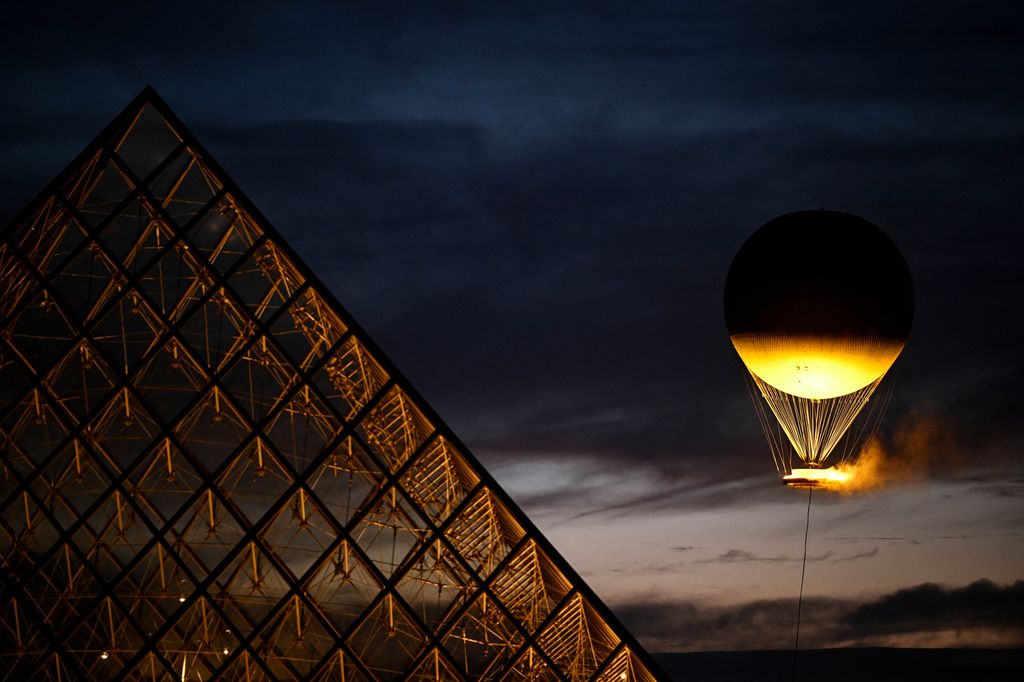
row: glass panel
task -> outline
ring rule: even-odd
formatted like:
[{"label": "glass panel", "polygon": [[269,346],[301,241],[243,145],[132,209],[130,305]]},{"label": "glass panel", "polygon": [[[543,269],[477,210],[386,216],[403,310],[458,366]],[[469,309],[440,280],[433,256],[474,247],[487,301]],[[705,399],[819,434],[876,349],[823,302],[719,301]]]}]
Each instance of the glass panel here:
[{"label": "glass panel", "polygon": [[450,661],[448,654],[442,650],[434,649],[429,652],[420,664],[407,679],[413,682],[437,682],[441,680],[450,681],[456,681],[464,679],[456,670]]},{"label": "glass panel", "polygon": [[392,387],[388,392],[367,414],[360,423],[360,430],[371,450],[394,472],[412,455],[433,431],[432,426],[400,388]]},{"label": "glass panel", "polygon": [[224,289],[219,289],[194,310],[179,330],[202,365],[210,371],[218,371],[234,358],[248,342],[255,331],[255,325],[237,299]]},{"label": "glass panel", "polygon": [[28,386],[29,376],[16,357],[15,353],[0,343],[0,413]]},{"label": "glass panel", "polygon": [[444,645],[463,672],[472,680],[493,680],[498,678],[524,640],[509,618],[502,612],[487,594],[480,594],[454,625],[447,632],[443,638]]},{"label": "glass panel", "polygon": [[126,289],[120,299],[104,313],[91,329],[91,335],[96,344],[113,364],[113,368],[120,377],[127,376],[135,367],[139,359],[151,350],[157,339],[164,331],[164,326],[158,315],[151,309],[145,298],[134,289]]},{"label": "glass panel", "polygon": [[371,511],[365,515],[351,532],[351,536],[385,576],[390,576],[404,561],[407,555],[418,549],[424,541],[427,534],[423,520],[413,507],[396,488],[389,488],[375,503]]},{"label": "glass panel", "polygon": [[623,647],[596,679],[596,682],[657,682],[655,677],[628,647]]},{"label": "glass panel", "polygon": [[177,339],[171,338],[164,346],[152,355],[135,377],[133,382],[145,402],[165,424],[174,424],[181,410],[207,385],[208,376]]},{"label": "glass panel", "polygon": [[97,461],[86,445],[76,439],[61,448],[59,454],[40,469],[38,491],[51,514],[64,529],[69,529],[79,522],[84,513],[107,493],[112,483],[108,474]]},{"label": "glass panel", "polygon": [[26,463],[30,461],[35,466],[43,464],[63,442],[69,431],[50,405],[44,392],[39,389],[34,389],[22,399],[17,407],[5,416],[2,427],[3,432],[7,435],[5,443],[10,460],[25,459]]},{"label": "glass panel", "polygon": [[171,163],[166,166],[154,178],[149,187],[151,193],[178,227],[184,227],[213,197],[221,187],[220,181],[207,170],[190,150],[185,149],[180,152]]},{"label": "glass panel", "polygon": [[294,596],[286,599],[273,618],[254,640],[275,678],[280,680],[295,679],[304,679],[332,648],[334,640],[300,597]]},{"label": "glass panel", "polygon": [[354,550],[349,541],[342,541],[329,555],[325,557],[311,575],[304,588],[306,594],[317,603],[330,620],[336,630],[341,633],[347,633],[354,622],[370,605],[383,587],[372,571],[367,568],[359,552]]},{"label": "glass panel", "polygon": [[54,199],[50,199],[36,212],[34,216],[14,233],[15,237],[23,255],[44,277],[61,265],[86,237],[86,230]]},{"label": "glass panel", "polygon": [[464,458],[445,438],[438,436],[424,450],[402,477],[401,484],[410,497],[435,525],[440,525],[479,482],[479,478]]},{"label": "glass panel", "polygon": [[206,471],[214,472],[220,469],[247,438],[253,428],[216,385],[188,414],[175,425],[174,433],[179,442]]},{"label": "glass panel", "polygon": [[479,587],[473,575],[462,565],[457,556],[445,543],[435,540],[411,563],[398,580],[396,588],[406,603],[430,630],[436,631],[446,615],[460,607]]},{"label": "glass panel", "polygon": [[491,580],[490,589],[516,619],[532,634],[556,605],[560,603],[571,588],[570,583],[532,538],[526,542],[500,573]]},{"label": "glass panel", "polygon": [[465,506],[445,532],[447,539],[459,553],[478,573],[482,578],[486,578],[524,535],[524,531],[504,505],[491,491],[485,488],[480,491],[469,504]]},{"label": "glass panel", "polygon": [[157,442],[147,455],[141,458],[125,483],[126,488],[143,514],[147,516],[156,528],[162,528],[202,486],[202,479],[171,439],[165,438]]},{"label": "glass panel", "polygon": [[536,648],[531,646],[521,654],[514,665],[499,679],[503,682],[562,682],[563,678],[552,668]]},{"label": "glass panel", "polygon": [[346,527],[356,511],[365,507],[368,499],[384,486],[384,473],[372,459],[353,438],[347,437],[327,458],[320,463],[316,469],[305,474],[305,483],[319,498],[342,527]]},{"label": "glass panel", "polygon": [[314,378],[315,383],[337,412],[347,421],[352,419],[362,409],[387,381],[388,376],[374,359],[354,337],[350,337],[318,371]]},{"label": "glass panel", "polygon": [[87,323],[106,300],[116,295],[123,286],[123,279],[117,267],[106,255],[96,243],[92,243],[77,255],[59,272],[52,277],[50,285],[53,289],[58,299],[77,320]]},{"label": "glass panel", "polygon": [[[170,664],[179,680],[205,680],[216,679],[215,673],[224,663],[231,651],[238,646],[238,640],[229,624],[223,620],[206,595],[200,595],[195,601],[174,618],[175,626],[166,633],[155,646]],[[161,675],[158,679],[169,679]]]},{"label": "glass panel", "polygon": [[46,291],[37,292],[30,304],[5,328],[6,339],[16,353],[31,369],[40,370],[45,368],[62,356],[71,339],[74,335],[74,325],[63,310]]},{"label": "glass panel", "polygon": [[290,487],[294,481],[291,471],[281,464],[273,448],[267,445],[261,437],[256,437],[246,445],[244,449],[236,455],[217,480],[217,486],[247,520],[250,524],[254,524],[262,518]]},{"label": "glass panel", "polygon": [[[99,601],[93,610],[77,619],[72,630],[61,639],[61,644],[72,660],[77,662],[77,671],[87,679],[106,679],[111,671],[120,670],[143,645],[143,637],[116,600],[108,596]],[[106,658],[101,657],[105,652]]]},{"label": "glass panel", "polygon": [[569,679],[589,679],[619,643],[618,639],[578,592],[562,608],[556,617],[545,629],[538,640],[539,646]]},{"label": "glass panel", "polygon": [[[180,561],[188,563],[190,569],[202,580],[236,550],[243,548],[244,530],[213,491],[207,488],[177,520],[166,536]],[[236,554],[234,562],[247,561],[246,550]],[[220,575],[219,579],[226,590],[225,581],[230,582],[230,576]],[[259,577],[263,573],[257,573],[257,583]]]},{"label": "glass panel", "polygon": [[333,347],[346,331],[347,327],[314,290],[306,289],[295,300],[284,315],[280,316],[273,326],[272,333],[276,341],[282,345],[290,357],[296,364],[304,369],[308,368]]},{"label": "glass panel", "polygon": [[73,544],[63,543],[51,552],[35,573],[22,583],[24,594],[44,619],[44,626],[54,635],[58,637],[80,622],[88,606],[94,603],[102,588],[93,578]]},{"label": "glass panel", "polygon": [[[32,495],[25,490],[9,499],[8,504],[0,512],[0,554],[3,558],[5,570],[15,571],[23,578],[38,566],[42,559],[60,539],[61,530],[55,527],[46,517]],[[27,598],[36,601],[51,599],[57,599],[57,595],[46,596],[26,593]]]},{"label": "glass panel", "polygon": [[337,537],[338,530],[320,509],[315,498],[304,488],[300,488],[292,494],[276,512],[271,520],[260,532],[264,545],[271,548],[281,563],[296,578],[304,576],[321,558]]},{"label": "glass panel", "polygon": [[88,225],[94,228],[103,222],[132,191],[133,186],[123,172],[105,153],[101,152],[81,173],[71,179],[65,186],[64,193],[69,202]]},{"label": "glass panel", "polygon": [[131,172],[141,181],[179,144],[180,138],[154,108],[150,105],[146,105],[115,149],[116,153],[125,163]]},{"label": "glass panel", "polygon": [[106,465],[118,472],[131,468],[136,459],[150,448],[160,429],[159,425],[128,389],[122,389],[113,395],[107,404],[87,428],[92,437],[90,444],[104,459]]},{"label": "glass panel", "polygon": [[223,273],[248,251],[263,232],[255,224],[238,206],[236,201],[232,195],[226,194],[204,213],[188,231],[188,236],[217,270]]},{"label": "glass panel", "polygon": [[11,248],[6,245],[0,245],[0,280],[5,288],[4,295],[0,299],[0,323],[5,322],[17,309],[25,298],[31,295],[39,286],[37,281],[22,264]]},{"label": "glass panel", "polygon": [[427,644],[425,635],[414,622],[401,605],[401,601],[389,593],[378,604],[372,613],[352,634],[348,639],[348,644],[366,666],[381,680],[396,680],[404,676],[408,665]]},{"label": "glass panel", "polygon": [[282,409],[278,411],[264,429],[273,445],[277,448],[286,462],[298,473],[304,472],[329,441],[342,426],[308,386],[302,386]]},{"label": "glass panel", "polygon": [[145,199],[134,198],[112,219],[103,228],[98,238],[114,255],[128,272],[133,274],[141,271],[164,246],[174,238],[174,232],[155,213]]},{"label": "glass panel", "polygon": [[232,273],[229,283],[238,296],[246,305],[253,316],[266,321],[288,300],[302,283],[303,279],[296,268],[282,252],[271,244],[265,243],[248,256],[239,268]]},{"label": "glass panel", "polygon": [[69,411],[75,421],[82,420],[103,403],[117,381],[117,377],[106,365],[88,342],[83,340],[70,350],[67,354],[51,371],[45,379],[47,386],[56,402]]},{"label": "glass panel", "polygon": [[249,417],[255,422],[261,421],[271,409],[282,402],[290,389],[299,379],[295,369],[278,350],[273,340],[265,336],[261,336],[248,346],[223,376],[222,381],[225,388],[229,391]]},{"label": "glass panel", "polygon": [[180,242],[172,248],[166,251],[140,279],[140,285],[159,312],[173,322],[179,320],[190,305],[210,287],[213,278],[190,252],[186,245]]},{"label": "glass panel", "polygon": [[261,545],[255,542],[247,542],[240,545],[241,551],[234,555],[216,579],[213,588],[229,617],[245,634],[270,614],[286,596],[291,588],[284,576],[278,571],[270,557]]}]

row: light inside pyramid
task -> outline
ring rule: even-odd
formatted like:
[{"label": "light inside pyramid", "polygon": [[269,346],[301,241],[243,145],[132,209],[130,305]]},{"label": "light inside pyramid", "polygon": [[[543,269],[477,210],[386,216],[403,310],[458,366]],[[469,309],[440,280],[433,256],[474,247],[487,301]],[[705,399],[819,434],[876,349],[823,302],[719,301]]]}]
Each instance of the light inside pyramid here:
[{"label": "light inside pyramid", "polygon": [[12,679],[425,680],[661,680],[646,654],[321,285],[157,96],[148,88],[7,228],[0,242],[0,519],[5,598],[0,601],[0,666]]}]

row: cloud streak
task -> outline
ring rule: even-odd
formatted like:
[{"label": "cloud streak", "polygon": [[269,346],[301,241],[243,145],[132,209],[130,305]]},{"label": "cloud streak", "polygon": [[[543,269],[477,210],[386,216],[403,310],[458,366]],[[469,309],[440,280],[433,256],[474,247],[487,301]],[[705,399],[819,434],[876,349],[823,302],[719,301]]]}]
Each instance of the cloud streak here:
[{"label": "cloud streak", "polygon": [[[801,643],[807,648],[866,646],[910,646],[933,647],[960,646],[1017,647],[1024,645],[1024,581],[1003,585],[981,580],[962,587],[945,587],[933,584],[925,584],[891,593],[866,602],[843,599],[806,598],[802,610]],[[763,600],[728,606],[691,602],[664,603],[656,601],[614,605],[613,609],[650,650],[662,652],[761,649],[784,649],[792,646],[795,630],[796,600]]]}]

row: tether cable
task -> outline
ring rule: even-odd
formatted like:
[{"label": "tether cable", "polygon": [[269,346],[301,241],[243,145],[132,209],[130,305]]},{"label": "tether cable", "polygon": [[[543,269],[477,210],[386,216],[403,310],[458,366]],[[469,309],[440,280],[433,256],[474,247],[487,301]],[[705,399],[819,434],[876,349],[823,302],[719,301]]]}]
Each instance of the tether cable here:
[{"label": "tether cable", "polygon": [[797,657],[799,646],[799,640],[801,619],[802,599],[806,569],[809,528],[809,524],[813,486],[808,488],[808,501],[806,519],[801,576],[797,609],[796,630],[793,655],[792,672],[792,680],[795,682],[797,678]]}]

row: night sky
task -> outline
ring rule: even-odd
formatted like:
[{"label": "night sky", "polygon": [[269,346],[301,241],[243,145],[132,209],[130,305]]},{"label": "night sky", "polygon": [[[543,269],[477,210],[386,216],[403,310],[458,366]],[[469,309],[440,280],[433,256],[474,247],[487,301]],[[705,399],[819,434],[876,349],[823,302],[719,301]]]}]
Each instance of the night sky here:
[{"label": "night sky", "polygon": [[880,432],[889,484],[854,495],[815,495],[811,516],[802,641],[805,646],[1024,646],[1024,276],[1024,6],[1019,2],[749,2],[515,3],[512,10],[472,3],[374,5],[377,9],[341,9],[328,2],[205,4],[138,2],[112,10],[41,3],[6,11],[0,37],[0,219],[5,224],[148,83],[156,90],[582,576],[652,652],[791,647],[807,496],[780,485],[722,319],[722,287],[732,257],[749,233],[778,214],[817,207],[852,212],[880,225],[903,251],[914,277],[918,311]]}]

